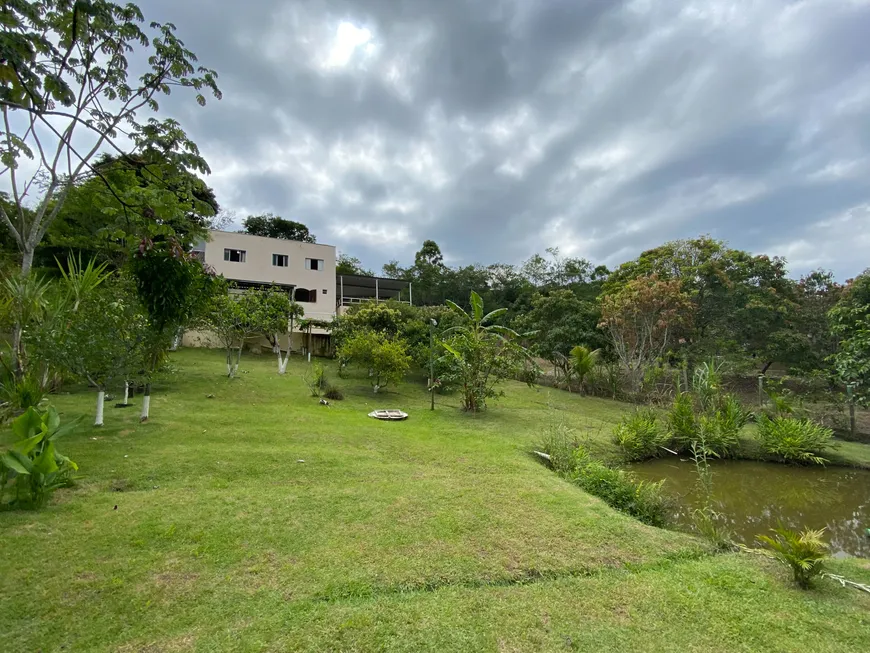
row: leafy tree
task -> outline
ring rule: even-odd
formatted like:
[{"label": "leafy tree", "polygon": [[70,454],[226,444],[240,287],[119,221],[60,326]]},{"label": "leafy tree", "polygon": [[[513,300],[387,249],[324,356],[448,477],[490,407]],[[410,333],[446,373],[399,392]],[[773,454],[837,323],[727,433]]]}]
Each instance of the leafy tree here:
[{"label": "leafy tree", "polygon": [[531,355],[519,343],[520,336],[513,330],[494,323],[508,310],[502,307],[484,315],[483,299],[473,290],[470,297],[471,311],[467,312],[454,302],[448,300],[447,305],[459,319],[460,324],[446,330],[441,343],[451,364],[449,378],[461,387],[463,409],[473,412],[485,410],[487,398],[499,396],[495,389],[498,383],[508,378],[513,378],[522,372]]},{"label": "leafy tree", "polygon": [[209,309],[213,296],[225,293],[225,283],[204,267],[201,262],[189,254],[175,241],[155,242],[145,239],[141,243],[129,262],[129,269],[134,281],[138,297],[148,317],[149,337],[144,349],[145,357],[142,363],[145,383],[141,420],[146,421],[150,416],[151,377],[158,369],[179,330],[198,321]]},{"label": "leafy tree", "polygon": [[[127,260],[132,246],[143,238],[158,240],[173,238],[186,250],[207,237],[207,230],[212,227],[220,207],[212,190],[198,177],[187,170],[178,168],[156,155],[105,156],[94,165],[102,177],[86,176],[69,190],[67,198],[37,252],[37,261],[49,261],[59,252],[74,250],[110,263],[113,267],[121,268]],[[107,186],[103,179],[108,180],[112,186]]]},{"label": "leafy tree", "polygon": [[600,325],[608,335],[614,351],[628,376],[635,392],[640,390],[645,370],[664,355],[682,328],[690,324],[692,305],[688,295],[681,290],[680,280],[664,281],[654,274],[631,280],[614,293],[604,297],[601,304],[602,320]]},{"label": "leafy tree", "polygon": [[53,327],[43,342],[43,350],[50,355],[54,363],[78,378],[86,381],[97,390],[95,426],[103,426],[103,407],[106,388],[114,381],[126,382],[138,369],[143,358],[142,350],[148,338],[148,321],[132,288],[117,278],[102,285],[80,302],[71,306],[62,319],[53,322]]},{"label": "leafy tree", "polygon": [[531,309],[515,321],[515,328],[536,333],[533,339],[532,351],[560,368],[566,376],[570,374],[570,354],[573,347],[580,343],[588,343],[600,347],[606,345],[606,340],[597,327],[600,317],[600,313],[596,305],[580,300],[571,290],[565,289],[551,290],[547,295],[538,294],[533,297]]},{"label": "leafy tree", "polygon": [[360,259],[343,253],[339,255],[336,267],[336,273],[340,275],[351,275],[374,276],[373,272],[363,267]]},{"label": "leafy tree", "polygon": [[587,260],[580,258],[561,258],[558,247],[552,247],[545,250],[549,258],[536,254],[524,262],[522,268],[522,273],[531,283],[540,288],[558,288],[585,281],[589,279],[593,271],[591,264]]},{"label": "leafy tree", "polygon": [[[292,336],[294,323],[304,316],[304,309],[297,303],[291,300],[288,293],[276,287],[272,286],[267,288],[253,289],[246,292],[247,301],[251,314],[251,322],[270,343],[273,351],[278,357],[278,374],[285,374],[290,355],[292,344],[289,340]],[[280,343],[281,336],[288,336],[288,346],[284,357],[282,354]]]},{"label": "leafy tree", "polygon": [[672,241],[642,253],[638,259],[625,263],[612,273],[602,288],[602,295],[612,295],[630,280],[655,275],[658,279],[678,281],[680,290],[691,300],[691,324],[684,334],[684,352],[691,368],[694,360],[716,354],[738,353],[757,357],[767,365],[774,359],[791,355],[787,348],[791,330],[789,316],[796,308],[792,282],[787,279],[784,259],[759,256],[728,248],[724,242],[703,236],[695,239]]},{"label": "leafy tree", "polygon": [[262,318],[259,297],[254,293],[242,293],[238,294],[227,291],[217,293],[212,297],[204,319],[206,327],[217,336],[225,351],[228,378],[234,378],[237,374],[243,347],[248,338],[263,331],[263,325],[257,321]]},{"label": "leafy tree", "polygon": [[838,351],[832,358],[835,370],[842,382],[856,384],[855,398],[866,406],[870,400],[870,268],[847,284],[840,299],[829,314],[833,334],[840,339]]},{"label": "leafy tree", "polygon": [[788,360],[797,371],[806,372],[829,369],[831,357],[837,352],[838,338],[831,330],[828,316],[841,297],[844,287],[834,280],[832,272],[823,270],[816,270],[801,277],[796,286],[797,300],[797,310],[793,318],[792,339],[794,355]]},{"label": "leafy tree", "polygon": [[355,333],[345,340],[339,349],[339,357],[344,360],[348,360],[361,367],[369,370],[370,379],[375,393],[389,384],[400,382],[410,369],[411,359],[407,352],[407,343],[400,338],[371,330],[362,330]]},{"label": "leafy tree", "polygon": [[316,239],[304,224],[267,213],[262,215],[250,216],[243,221],[244,231],[249,234],[280,239],[311,243],[315,243]]},{"label": "leafy tree", "polygon": [[[134,3],[122,5],[104,0],[18,0],[3,4],[0,41],[0,109],[3,113],[1,176],[9,186],[14,207],[11,214],[0,204],[0,218],[12,236],[21,255],[21,271],[25,275],[30,272],[36,247],[59,212],[71,190],[86,173],[103,178],[93,159],[105,148],[124,155],[126,146],[143,155],[157,152],[175,168],[208,173],[207,164],[175,120],[140,119],[142,110],[158,111],[157,98],[177,87],[193,88],[200,106],[206,103],[205,90],[220,98],[214,71],[195,65],[196,56],[177,38],[173,24],[150,23],[151,34],[140,29],[145,17]],[[146,68],[138,80],[130,76],[137,67],[128,66],[128,54],[138,49]],[[18,168],[22,157],[36,160],[35,172],[28,176]],[[29,199],[38,186],[45,187],[41,197],[26,210]],[[102,179],[111,190],[111,181]]]}]

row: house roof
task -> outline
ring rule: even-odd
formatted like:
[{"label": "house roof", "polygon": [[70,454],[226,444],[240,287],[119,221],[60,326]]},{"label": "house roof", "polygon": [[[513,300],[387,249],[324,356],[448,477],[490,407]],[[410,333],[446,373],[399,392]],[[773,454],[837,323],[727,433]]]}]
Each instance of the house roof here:
[{"label": "house roof", "polygon": [[336,279],[346,289],[350,289],[355,288],[375,291],[376,287],[380,290],[393,291],[399,291],[407,289],[410,285],[408,281],[378,277],[358,275],[337,274]]}]

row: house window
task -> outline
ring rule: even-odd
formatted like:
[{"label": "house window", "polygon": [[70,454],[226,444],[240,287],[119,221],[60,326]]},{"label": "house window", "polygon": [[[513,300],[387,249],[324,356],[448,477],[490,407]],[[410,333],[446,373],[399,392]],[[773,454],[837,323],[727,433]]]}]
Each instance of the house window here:
[{"label": "house window", "polygon": [[306,269],[311,270],[324,270],[324,260],[320,259],[314,259],[306,258]]},{"label": "house window", "polygon": [[224,251],[224,260],[227,261],[244,263],[246,260],[246,251],[244,250],[225,248]]},{"label": "house window", "polygon": [[288,255],[282,254],[272,254],[272,265],[279,267],[288,267],[289,263],[289,259]]},{"label": "house window", "polygon": [[328,292],[328,290],[326,289],[322,289],[322,294],[326,295]]},{"label": "house window", "polygon": [[303,288],[296,288],[294,292],[294,298],[296,302],[317,303],[317,292],[315,288],[311,290]]}]

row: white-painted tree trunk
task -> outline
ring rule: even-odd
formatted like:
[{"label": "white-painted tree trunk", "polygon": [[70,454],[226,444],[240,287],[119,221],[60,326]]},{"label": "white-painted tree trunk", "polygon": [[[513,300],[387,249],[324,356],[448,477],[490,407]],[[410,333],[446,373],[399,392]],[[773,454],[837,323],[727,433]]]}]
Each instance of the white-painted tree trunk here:
[{"label": "white-painted tree trunk", "polygon": [[97,393],[96,416],[94,426],[96,427],[103,426],[104,410],[105,393],[101,388]]},{"label": "white-painted tree trunk", "polygon": [[129,401],[129,381],[125,381],[124,388],[124,396],[123,403],[124,405],[128,405]]},{"label": "white-painted tree trunk", "polygon": [[277,354],[278,354],[278,371],[279,375],[285,374],[290,354],[289,349],[286,354],[282,359],[282,353],[279,347]]},{"label": "white-painted tree trunk", "polygon": [[146,383],[143,398],[142,405],[142,409],[140,417],[140,422],[146,422],[149,418],[150,405],[151,393],[151,386],[150,382]]},{"label": "white-painted tree trunk", "polygon": [[183,331],[180,327],[176,332],[172,342],[172,344],[169,350],[172,351],[176,351],[181,344],[182,339],[183,335]]}]

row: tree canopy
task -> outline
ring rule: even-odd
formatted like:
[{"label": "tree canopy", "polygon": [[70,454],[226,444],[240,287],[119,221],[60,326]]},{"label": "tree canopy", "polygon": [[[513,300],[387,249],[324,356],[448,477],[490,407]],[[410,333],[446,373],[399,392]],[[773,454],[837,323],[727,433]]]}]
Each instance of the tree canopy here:
[{"label": "tree canopy", "polygon": [[304,224],[267,213],[266,214],[250,216],[243,221],[244,231],[249,234],[266,237],[310,243],[315,243],[316,239]]},{"label": "tree canopy", "polygon": [[[133,153],[144,158],[166,161],[172,169],[206,173],[210,170],[198,149],[174,119],[141,118],[142,111],[158,112],[158,98],[178,87],[193,89],[197,103],[204,106],[207,92],[220,99],[216,72],[196,64],[196,55],[184,46],[171,23],[151,22],[147,31],[142,28],[146,18],[133,2],[122,5],[104,0],[77,1],[69,0],[20,0],[3,4],[3,29],[0,35],[0,107],[3,117],[0,177],[8,182],[13,207],[11,213],[0,203],[0,218],[20,252],[22,274],[30,272],[35,249],[63,206],[68,195],[86,174],[100,178],[111,193],[116,190],[94,161],[101,151],[122,155]],[[147,64],[137,80],[128,58],[133,51]],[[38,188],[44,189],[34,204],[28,204]],[[21,168],[22,159],[33,160],[37,165]],[[125,199],[118,193],[114,199],[124,205]]]}]

